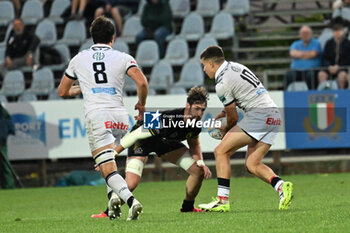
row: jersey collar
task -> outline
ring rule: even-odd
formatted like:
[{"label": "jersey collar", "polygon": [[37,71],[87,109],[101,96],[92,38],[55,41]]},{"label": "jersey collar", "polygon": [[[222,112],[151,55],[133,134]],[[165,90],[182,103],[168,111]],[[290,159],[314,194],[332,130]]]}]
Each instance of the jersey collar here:
[{"label": "jersey collar", "polygon": [[217,79],[219,75],[226,66],[226,65],[229,63],[225,60],[218,69],[215,74],[215,81]]},{"label": "jersey collar", "polygon": [[103,50],[112,49],[112,47],[106,44],[95,44],[91,46],[91,49],[94,50]]}]

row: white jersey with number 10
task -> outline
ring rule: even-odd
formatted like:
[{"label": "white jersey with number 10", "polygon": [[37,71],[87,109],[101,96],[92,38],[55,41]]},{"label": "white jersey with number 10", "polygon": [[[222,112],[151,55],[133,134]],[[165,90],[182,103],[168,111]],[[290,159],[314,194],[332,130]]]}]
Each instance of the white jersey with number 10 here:
[{"label": "white jersey with number 10", "polygon": [[250,110],[254,108],[276,108],[277,106],[271,98],[266,90],[254,73],[250,71],[247,67],[243,65],[238,63],[230,62],[225,61],[218,69],[215,75],[216,88],[216,92],[220,100],[224,106],[227,106],[234,102],[235,102],[237,106],[246,111]]}]

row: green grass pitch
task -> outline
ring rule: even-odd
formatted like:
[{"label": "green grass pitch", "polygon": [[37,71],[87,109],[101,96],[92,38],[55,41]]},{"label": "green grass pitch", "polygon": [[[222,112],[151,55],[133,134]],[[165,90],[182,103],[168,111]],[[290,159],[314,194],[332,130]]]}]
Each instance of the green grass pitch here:
[{"label": "green grass pitch", "polygon": [[[0,190],[0,232],[33,232],[37,233],[46,232],[159,232],[283,232],[350,232],[350,173],[346,174],[312,175],[301,175],[282,177],[294,183],[294,197],[291,208],[286,211],[278,211],[278,196],[271,186],[264,183],[257,178],[231,178],[231,213],[180,213],[179,210],[184,196],[185,186],[185,181],[161,182],[142,182],[134,193],[136,198],[140,200],[144,207],[144,212],[139,221],[125,222],[128,208],[123,206],[123,217],[117,220],[101,219],[91,219],[89,215],[104,210],[106,203],[106,191],[104,186],[93,187],[87,186],[60,188],[43,188],[8,190]],[[216,193],[216,178],[204,182],[202,189],[197,199],[196,204],[208,202]]]}]

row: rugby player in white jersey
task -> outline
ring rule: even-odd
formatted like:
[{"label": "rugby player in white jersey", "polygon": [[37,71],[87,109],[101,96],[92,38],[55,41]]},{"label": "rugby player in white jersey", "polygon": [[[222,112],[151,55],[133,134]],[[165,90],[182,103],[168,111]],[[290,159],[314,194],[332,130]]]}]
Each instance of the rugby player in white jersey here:
[{"label": "rugby player in white jersey", "polygon": [[[141,120],[145,109],[146,99],[148,91],[148,84],[146,78],[137,66],[136,61],[130,55],[115,50],[111,47],[114,42],[114,27],[110,20],[102,16],[95,19],[91,24],[90,31],[94,44],[90,49],[82,51],[72,58],[58,88],[58,92],[61,97],[72,97],[82,93],[84,101],[84,107],[88,138],[91,151],[93,157],[108,185],[118,196],[111,198],[108,204],[110,219],[117,218],[121,215],[120,205],[121,201],[119,197],[129,206],[129,214],[127,220],[136,220],[142,211],[142,205],[134,198],[125,181],[118,173],[116,164],[114,159],[115,151],[115,145],[119,143],[120,138],[126,134],[129,127],[129,120],[128,113],[125,108],[122,97],[125,75],[127,74],[133,79],[137,86],[138,100],[134,108],[139,111],[139,115],[134,118]],[[77,79],[79,82],[79,86],[72,86]]]},{"label": "rugby player in white jersey", "polygon": [[[280,196],[279,209],[283,210],[289,208],[291,202],[293,185],[291,182],[285,182],[272,171],[272,169],[262,163],[262,160],[269,150],[279,129],[281,122],[279,110],[259,80],[248,68],[241,64],[233,62],[226,62],[223,51],[220,46],[210,46],[203,51],[200,57],[204,72],[212,79],[215,79],[217,95],[224,106],[224,111],[215,118],[218,118],[226,116],[227,126],[222,128],[222,140],[218,146],[214,150],[218,183],[218,188],[217,197],[211,202],[207,204],[200,204],[199,208],[209,211],[226,212],[230,210],[229,200],[231,171],[230,160],[230,156],[241,147],[248,146],[246,154],[246,159],[245,164],[248,171],[266,182],[271,184]],[[243,118],[238,124],[238,115],[236,106],[246,111]]]}]

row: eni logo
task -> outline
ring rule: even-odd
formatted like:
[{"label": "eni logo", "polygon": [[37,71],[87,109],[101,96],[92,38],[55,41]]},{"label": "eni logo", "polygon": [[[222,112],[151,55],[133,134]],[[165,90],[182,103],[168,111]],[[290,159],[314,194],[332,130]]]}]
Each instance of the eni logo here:
[{"label": "eni logo", "polygon": [[104,53],[100,52],[97,52],[93,54],[93,59],[97,61],[103,60],[105,56]]},{"label": "eni logo", "polygon": [[309,96],[309,116],[305,118],[303,123],[305,131],[308,133],[311,140],[316,139],[319,137],[324,136],[331,138],[336,138],[337,134],[340,130],[342,126],[342,122],[341,117],[335,115],[335,109],[334,105],[335,101],[335,94],[316,94]]}]

